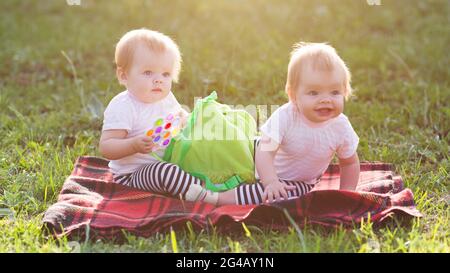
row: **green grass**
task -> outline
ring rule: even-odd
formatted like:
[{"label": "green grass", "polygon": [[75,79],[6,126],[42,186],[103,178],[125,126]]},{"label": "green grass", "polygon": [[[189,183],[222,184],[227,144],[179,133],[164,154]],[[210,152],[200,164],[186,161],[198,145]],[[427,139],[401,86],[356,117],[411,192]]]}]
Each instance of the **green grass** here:
[{"label": "green grass", "polygon": [[[382,0],[382,6],[369,6],[364,0],[332,1],[236,1],[131,1],[81,0],[82,6],[69,6],[63,1],[22,1],[6,0],[0,2],[0,64],[0,231],[0,252],[147,252],[174,252],[174,246],[181,252],[449,252],[449,180],[450,78],[448,17],[450,6],[447,0],[437,1]],[[374,228],[370,221],[349,230],[341,228],[331,230],[307,226],[299,232],[293,225],[288,232],[277,232],[250,226],[240,234],[220,234],[213,230],[196,233],[189,229],[176,232],[176,241],[171,234],[157,234],[149,238],[140,238],[127,234],[125,243],[81,241],[79,247],[65,238],[58,240],[44,236],[41,229],[41,219],[46,209],[55,202],[64,180],[71,172],[75,159],[82,155],[99,155],[97,147],[104,108],[113,96],[122,90],[115,78],[113,62],[114,45],[125,31],[139,27],[149,27],[172,36],[180,46],[184,61],[179,84],[174,85],[174,93],[182,104],[192,107],[194,97],[205,96],[215,88],[224,104],[283,104],[287,99],[283,91],[289,54],[292,45],[298,41],[326,41],[335,46],[352,71],[355,97],[347,103],[345,111],[361,139],[359,154],[362,160],[391,162],[414,194],[418,209],[425,215],[422,219],[415,219],[408,225],[394,221],[386,226]]]}]

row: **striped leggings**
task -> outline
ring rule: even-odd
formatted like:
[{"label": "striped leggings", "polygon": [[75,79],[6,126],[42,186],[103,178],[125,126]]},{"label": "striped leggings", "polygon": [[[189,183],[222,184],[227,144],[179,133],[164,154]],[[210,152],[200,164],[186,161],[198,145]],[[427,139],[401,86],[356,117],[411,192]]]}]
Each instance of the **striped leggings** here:
[{"label": "striped leggings", "polygon": [[156,162],[151,164],[145,165],[138,169],[133,173],[122,175],[115,177],[115,181],[120,184],[163,195],[183,199],[184,201],[186,192],[192,184],[202,184],[201,180],[191,175],[184,171],[176,165],[164,162]]},{"label": "striped leggings", "polygon": [[[236,197],[236,203],[244,205],[249,204],[259,204],[263,203],[262,197],[264,192],[264,186],[258,181],[253,184],[242,184],[236,188],[235,199]],[[286,184],[290,186],[295,186],[296,188],[295,190],[291,190],[287,191],[288,195],[288,198],[294,198],[299,197],[306,194],[312,190],[315,184],[309,184],[299,181],[294,181],[280,180],[280,182]]]},{"label": "striped leggings", "polygon": [[[187,173],[177,166],[171,163],[161,162],[156,162],[151,164],[145,165],[138,169],[134,172],[129,174],[121,175],[115,177],[115,181],[120,184],[159,194],[176,198],[185,199],[185,195],[187,191],[192,184],[198,184],[204,186],[203,181]],[[236,204],[240,205],[259,204],[263,202],[262,198],[264,190],[263,185],[259,182],[252,184],[242,184],[234,189]],[[296,186],[295,190],[288,191],[288,196],[291,198],[299,197],[311,191],[314,186],[303,182],[279,180],[283,183]]]}]

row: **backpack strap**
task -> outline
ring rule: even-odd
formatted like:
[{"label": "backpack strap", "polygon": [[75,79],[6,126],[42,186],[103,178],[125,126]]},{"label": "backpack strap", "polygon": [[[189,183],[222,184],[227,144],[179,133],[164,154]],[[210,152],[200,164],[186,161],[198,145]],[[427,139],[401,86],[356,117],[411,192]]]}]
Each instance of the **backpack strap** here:
[{"label": "backpack strap", "polygon": [[212,183],[210,179],[205,175],[201,173],[194,172],[190,172],[191,175],[205,181],[205,185],[207,189],[212,191],[215,192],[220,192],[227,191],[236,187],[244,181],[237,175],[234,175],[228,179],[228,180],[223,183],[220,184],[216,184]]},{"label": "backpack strap", "polygon": [[243,181],[238,175],[233,175],[233,176],[223,183],[227,189],[228,190],[232,189],[236,187],[240,184],[244,182]]}]

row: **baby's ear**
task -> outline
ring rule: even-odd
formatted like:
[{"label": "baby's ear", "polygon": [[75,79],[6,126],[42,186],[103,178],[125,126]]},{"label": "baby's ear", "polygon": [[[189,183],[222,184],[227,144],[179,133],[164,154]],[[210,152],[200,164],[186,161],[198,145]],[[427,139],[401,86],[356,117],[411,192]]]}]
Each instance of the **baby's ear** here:
[{"label": "baby's ear", "polygon": [[120,84],[125,86],[127,82],[127,75],[125,71],[125,70],[120,67],[117,67],[116,71],[116,75],[118,80]]},{"label": "baby's ear", "polygon": [[285,90],[286,93],[290,101],[291,99],[292,101],[293,97],[292,90],[290,86],[288,85],[286,85]]}]

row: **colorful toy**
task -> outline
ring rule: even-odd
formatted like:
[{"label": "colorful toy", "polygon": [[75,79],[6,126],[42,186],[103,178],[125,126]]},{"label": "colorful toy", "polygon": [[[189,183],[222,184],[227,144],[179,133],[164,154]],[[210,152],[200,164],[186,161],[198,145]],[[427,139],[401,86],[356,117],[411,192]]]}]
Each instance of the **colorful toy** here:
[{"label": "colorful toy", "polygon": [[153,128],[147,131],[146,135],[152,138],[153,143],[156,144],[152,151],[160,149],[165,148],[169,145],[171,141],[180,131],[180,116],[174,116],[173,114],[169,114],[166,118],[160,118],[155,121]]}]

